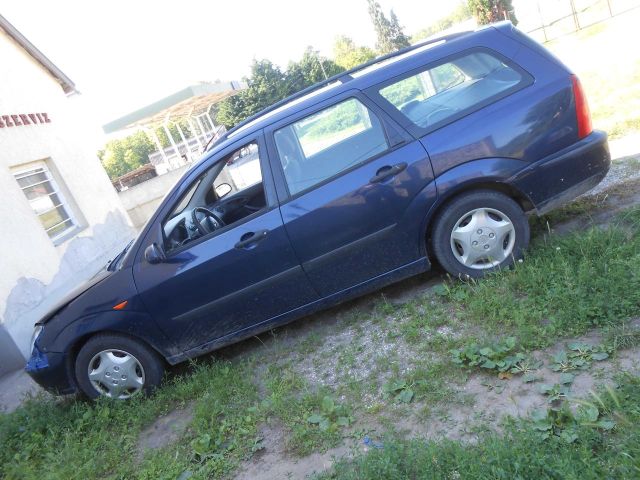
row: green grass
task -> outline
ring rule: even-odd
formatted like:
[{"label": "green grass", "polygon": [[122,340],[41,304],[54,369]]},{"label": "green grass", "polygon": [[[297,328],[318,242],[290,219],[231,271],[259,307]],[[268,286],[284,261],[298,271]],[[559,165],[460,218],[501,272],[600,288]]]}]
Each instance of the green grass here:
[{"label": "green grass", "polygon": [[[629,118],[621,119],[613,123],[608,132],[610,137],[610,138],[614,139],[622,137],[629,133],[634,132],[640,131],[640,116],[633,118]],[[640,77],[637,78],[640,80]]]},{"label": "green grass", "polygon": [[[436,290],[437,295],[426,295],[412,299],[403,305],[390,304],[383,296],[374,309],[373,317],[380,330],[376,334],[403,347],[380,356],[367,382],[358,382],[350,389],[339,388],[339,393],[348,395],[352,404],[359,404],[366,395],[379,394],[386,381],[404,382],[413,387],[414,401],[436,407],[464,402],[455,385],[465,381],[464,372],[452,370],[449,350],[464,347],[475,342],[482,344],[502,340],[509,336],[516,336],[518,348],[525,353],[554,344],[563,338],[581,335],[595,328],[601,328],[617,336],[607,344],[632,345],[638,334],[619,330],[629,319],[640,314],[640,208],[634,208],[617,215],[608,229],[594,227],[563,236],[545,234],[538,236],[523,263],[517,263],[515,270],[502,272],[478,282],[453,281]],[[557,213],[558,219],[591,213],[600,205],[591,198]],[[345,349],[343,356],[358,348],[356,343]],[[409,369],[405,372],[399,368],[404,364]]]},{"label": "green grass", "polygon": [[[183,474],[195,479],[220,478],[229,475],[244,460],[263,447],[259,427],[273,421],[290,434],[287,443],[289,452],[302,456],[337,445],[343,436],[344,428],[333,423],[326,431],[308,421],[310,415],[321,412],[324,397],[333,393],[325,389],[313,390],[308,388],[300,378],[287,369],[272,368],[266,375],[266,393],[259,398],[257,385],[252,382],[255,364],[206,361],[197,364],[192,372],[171,380],[150,398],[138,397],[129,402],[100,401],[94,404],[80,401],[67,401],[59,404],[49,399],[34,398],[10,415],[0,415],[0,478],[15,479],[67,478],[72,479],[114,478],[131,479],[174,479]],[[138,450],[137,443],[141,431],[159,416],[193,401],[193,418],[181,441],[143,456]],[[349,411],[348,405],[340,405],[341,411]]]},{"label": "green grass", "polygon": [[[173,379],[150,398],[136,398],[128,402],[101,401],[94,404],[73,400],[57,403],[49,399],[35,398],[10,415],[0,415],[0,477],[10,479],[50,479],[135,478],[174,479],[184,472],[192,472],[196,478],[208,478],[232,471],[241,459],[249,456],[257,434],[257,425],[261,415],[256,388],[250,381],[248,364],[233,365],[223,362],[201,362],[192,372]],[[184,440],[144,459],[140,464],[136,464],[138,435],[143,428],[159,416],[181,405],[187,401],[195,401],[194,419]],[[205,437],[210,436],[210,441],[205,445]]]},{"label": "green grass", "polygon": [[268,394],[264,401],[268,415],[277,419],[290,434],[287,443],[287,450],[298,456],[305,456],[317,450],[323,451],[338,444],[342,438],[343,432],[341,428],[322,429],[308,421],[309,416],[321,412],[323,398],[327,396],[332,397],[333,392],[325,388],[312,388],[298,375],[288,368],[284,369],[277,365],[273,365],[269,370],[266,383]]},{"label": "green grass", "polygon": [[[283,330],[276,331],[269,346],[263,345],[233,362],[208,359],[196,363],[188,372],[171,377],[155,395],[122,403],[103,401],[94,404],[70,399],[59,402],[42,397],[32,399],[14,413],[0,415],[0,477],[9,479],[54,478],[174,479],[184,474],[196,479],[230,477],[239,465],[262,448],[262,428],[281,429],[287,454],[300,457],[336,446],[371,423],[392,428],[399,418],[416,414],[425,421],[435,414],[446,416],[449,406],[470,401],[457,386],[464,383],[470,373],[452,363],[449,351],[475,343],[482,345],[513,335],[524,353],[600,327],[609,331],[608,343],[617,349],[639,344],[637,332],[627,327],[628,319],[640,316],[640,206],[618,214],[609,227],[583,230],[561,236],[544,234],[535,241],[524,262],[511,271],[501,272],[479,282],[451,282],[397,305],[382,295],[341,308],[331,328],[315,327],[296,342],[278,343]],[[512,461],[507,465],[506,445],[516,444],[513,455],[522,465],[521,478],[550,471],[535,470],[549,465],[560,470],[559,461],[577,468],[575,476],[587,471],[574,465],[583,461],[582,444],[594,449],[589,431],[582,432],[584,443],[565,447],[554,439],[540,443],[519,423],[504,438],[490,433],[476,451],[456,442],[431,443],[394,441],[383,451],[355,462],[364,478],[386,465],[401,472],[414,467],[439,478],[457,471],[466,478],[517,478]],[[159,416],[186,405],[193,406],[193,419],[178,442],[142,456],[138,449],[139,433]],[[631,448],[622,426],[611,434],[597,432],[598,444],[587,464],[595,472],[628,468],[632,460],[623,458],[617,466],[610,465],[614,442],[623,451]],[[330,383],[312,382],[297,367],[306,358],[315,374],[328,370],[333,376]],[[326,339],[350,331],[350,342],[326,348]],[[322,427],[308,420],[324,415],[330,421]],[[325,396],[331,399],[339,413],[327,413]],[[552,461],[545,456],[561,449],[563,455]],[[352,464],[341,475],[359,472]],[[570,207],[579,214],[590,205]],[[428,463],[435,454],[440,464]],[[373,308],[362,307],[373,300]]]},{"label": "green grass", "polygon": [[382,449],[374,449],[367,454],[360,454],[353,460],[339,462],[330,472],[320,475],[318,479],[355,480],[453,479],[457,480],[516,479],[630,479],[640,477],[640,438],[637,434],[637,425],[640,420],[640,381],[638,377],[625,376],[612,396],[598,396],[598,409],[616,421],[616,426],[610,431],[584,424],[571,425],[575,437],[571,443],[559,436],[543,437],[532,421],[525,420],[509,422],[503,435],[492,432],[480,432],[476,443],[470,444],[447,440],[436,441],[408,440],[386,437]]},{"label": "green grass", "polygon": [[604,229],[594,227],[564,236],[543,237],[528,253],[523,263],[517,263],[514,272],[502,272],[478,282],[473,281],[466,283],[454,282],[449,284],[446,291],[446,299],[457,306],[456,313],[463,321],[477,324],[496,334],[513,334],[526,349],[548,346],[562,336],[580,335],[595,327],[612,327],[632,316],[640,315],[640,208],[635,208],[620,216],[614,224]]},{"label": "green grass", "polygon": [[604,206],[607,198],[606,194],[602,194],[581,198],[564,206],[561,208],[550,212],[543,216],[535,216],[530,218],[531,236],[548,233],[549,229],[554,225],[571,220],[579,216],[588,216],[595,212],[600,208]]}]

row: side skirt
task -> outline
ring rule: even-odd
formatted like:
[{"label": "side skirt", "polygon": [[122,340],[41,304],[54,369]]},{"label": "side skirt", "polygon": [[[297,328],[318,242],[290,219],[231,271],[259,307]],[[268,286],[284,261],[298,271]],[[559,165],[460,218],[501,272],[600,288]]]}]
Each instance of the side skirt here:
[{"label": "side skirt", "polygon": [[291,322],[305,316],[363,295],[404,279],[426,271],[430,269],[430,263],[425,256],[413,262],[319,300],[310,303],[257,324],[219,338],[184,352],[165,359],[172,365],[210,352]]}]

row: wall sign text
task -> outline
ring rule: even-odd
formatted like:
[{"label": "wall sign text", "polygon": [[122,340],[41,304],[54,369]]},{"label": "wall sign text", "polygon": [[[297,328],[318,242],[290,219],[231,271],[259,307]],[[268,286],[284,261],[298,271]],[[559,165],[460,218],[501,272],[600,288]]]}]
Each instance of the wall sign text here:
[{"label": "wall sign text", "polygon": [[52,123],[48,113],[29,113],[27,114],[20,114],[0,115],[0,128],[13,127],[26,126],[36,124]]}]

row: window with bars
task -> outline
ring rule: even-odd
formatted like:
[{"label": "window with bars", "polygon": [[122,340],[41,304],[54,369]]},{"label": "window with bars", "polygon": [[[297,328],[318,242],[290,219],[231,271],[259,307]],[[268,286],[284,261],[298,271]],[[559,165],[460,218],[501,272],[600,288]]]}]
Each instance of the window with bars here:
[{"label": "window with bars", "polygon": [[14,173],[14,176],[34,211],[40,220],[47,234],[54,242],[73,229],[77,226],[60,190],[51,173],[44,164]]}]

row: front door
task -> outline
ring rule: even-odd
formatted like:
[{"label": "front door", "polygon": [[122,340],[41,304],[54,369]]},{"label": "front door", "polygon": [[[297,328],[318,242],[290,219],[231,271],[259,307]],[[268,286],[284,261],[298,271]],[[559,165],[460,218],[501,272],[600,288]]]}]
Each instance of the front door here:
[{"label": "front door", "polygon": [[[324,107],[299,116],[296,121],[273,128],[274,170],[279,172],[288,197],[282,201],[281,210],[287,233],[309,279],[322,298],[424,258],[423,239],[419,227],[436,195],[431,165],[424,147],[390,122],[383,113],[356,92],[339,97]],[[411,206],[420,192],[419,209],[412,211]]]},{"label": "front door", "polygon": [[[227,336],[239,335],[254,326],[316,299],[316,294],[305,276],[289,242],[275,198],[271,175],[263,175],[265,163],[262,139],[258,138],[233,148],[221,157],[213,160],[213,166],[203,170],[174,202],[163,209],[167,212],[158,222],[162,245],[167,258],[157,263],[151,263],[142,257],[134,267],[134,277],[143,302],[160,327],[173,341],[179,353]],[[152,232],[149,236],[149,245],[155,240]]]}]

